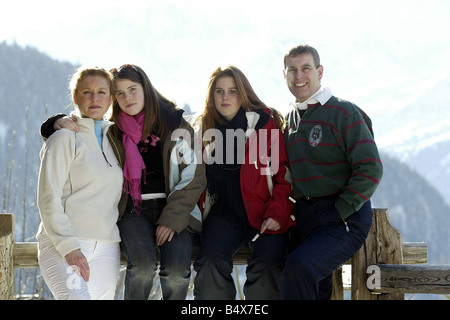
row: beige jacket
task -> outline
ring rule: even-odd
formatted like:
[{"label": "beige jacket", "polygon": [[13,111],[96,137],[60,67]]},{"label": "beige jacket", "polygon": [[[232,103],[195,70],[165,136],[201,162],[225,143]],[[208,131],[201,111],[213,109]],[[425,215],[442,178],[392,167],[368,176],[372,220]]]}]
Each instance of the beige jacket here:
[{"label": "beige jacket", "polygon": [[113,123],[105,120],[103,124],[104,139],[103,140],[103,152],[94,133],[94,120],[79,117],[77,122],[81,131],[76,133],[65,129],[59,130],[50,136],[43,145],[40,155],[41,159],[37,192],[37,203],[41,219],[41,223],[37,233],[37,237],[44,233],[48,235],[62,257],[68,253],[79,248],[78,239],[114,242],[120,242],[119,230],[116,224],[119,214],[118,205],[122,190],[123,175],[122,170],[109,139],[106,138],[106,132]]}]

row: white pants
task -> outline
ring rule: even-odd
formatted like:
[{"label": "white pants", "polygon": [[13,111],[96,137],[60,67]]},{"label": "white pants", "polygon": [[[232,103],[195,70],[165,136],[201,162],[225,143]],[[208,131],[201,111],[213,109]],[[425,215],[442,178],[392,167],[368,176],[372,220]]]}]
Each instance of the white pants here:
[{"label": "white pants", "polygon": [[38,260],[41,273],[46,283],[56,300],[113,300],[115,295],[116,285],[118,280],[120,264],[120,252],[119,243],[112,243],[93,241],[79,240],[82,252],[85,256],[88,262],[90,270],[89,282],[85,282],[82,277],[78,276],[73,269],[68,263],[56,250],[53,244],[47,235],[41,234],[38,239]]}]

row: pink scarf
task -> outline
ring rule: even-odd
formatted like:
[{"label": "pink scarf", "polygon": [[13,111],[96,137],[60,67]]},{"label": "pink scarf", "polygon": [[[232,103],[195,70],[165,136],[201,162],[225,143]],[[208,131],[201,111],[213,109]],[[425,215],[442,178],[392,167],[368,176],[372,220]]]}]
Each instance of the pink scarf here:
[{"label": "pink scarf", "polygon": [[142,131],[144,123],[144,110],[135,116],[131,116],[121,111],[120,112],[117,118],[117,124],[119,128],[123,133],[122,140],[125,149],[126,157],[123,170],[124,182],[124,191],[131,195],[134,207],[137,213],[140,213],[140,209],[142,204],[141,185],[142,171],[144,171],[144,178],[145,176],[145,171],[146,167],[138,148],[137,145],[142,139]]}]

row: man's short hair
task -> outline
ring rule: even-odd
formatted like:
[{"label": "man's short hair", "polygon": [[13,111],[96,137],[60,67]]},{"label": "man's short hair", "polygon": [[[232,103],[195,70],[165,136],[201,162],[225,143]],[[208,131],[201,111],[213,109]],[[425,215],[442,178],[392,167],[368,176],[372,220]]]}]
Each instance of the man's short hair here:
[{"label": "man's short hair", "polygon": [[320,57],[316,49],[311,46],[307,44],[301,44],[292,48],[285,54],[284,59],[284,68],[286,68],[286,61],[288,57],[295,57],[299,55],[307,54],[311,54],[313,57],[316,68],[320,66]]}]

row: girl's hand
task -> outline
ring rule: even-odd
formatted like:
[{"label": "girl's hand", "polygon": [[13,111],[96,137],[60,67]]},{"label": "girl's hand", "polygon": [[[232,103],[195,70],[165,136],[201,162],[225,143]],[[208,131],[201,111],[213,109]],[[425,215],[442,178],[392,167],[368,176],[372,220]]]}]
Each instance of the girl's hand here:
[{"label": "girl's hand", "polygon": [[264,220],[262,226],[261,224],[261,228],[260,233],[263,234],[267,229],[272,231],[276,231],[280,229],[281,227],[279,223],[273,219],[272,218],[268,218]]},{"label": "girl's hand", "polygon": [[77,119],[74,117],[64,116],[66,117],[59,118],[59,119],[55,121],[54,126],[53,125],[54,130],[59,130],[63,128],[65,128],[72,131],[79,132],[79,128],[77,124],[76,123]]},{"label": "girl's hand", "polygon": [[160,246],[164,244],[166,240],[170,242],[172,239],[175,233],[175,231],[169,227],[161,225],[160,224],[157,228],[156,235],[156,243],[159,247]]}]

